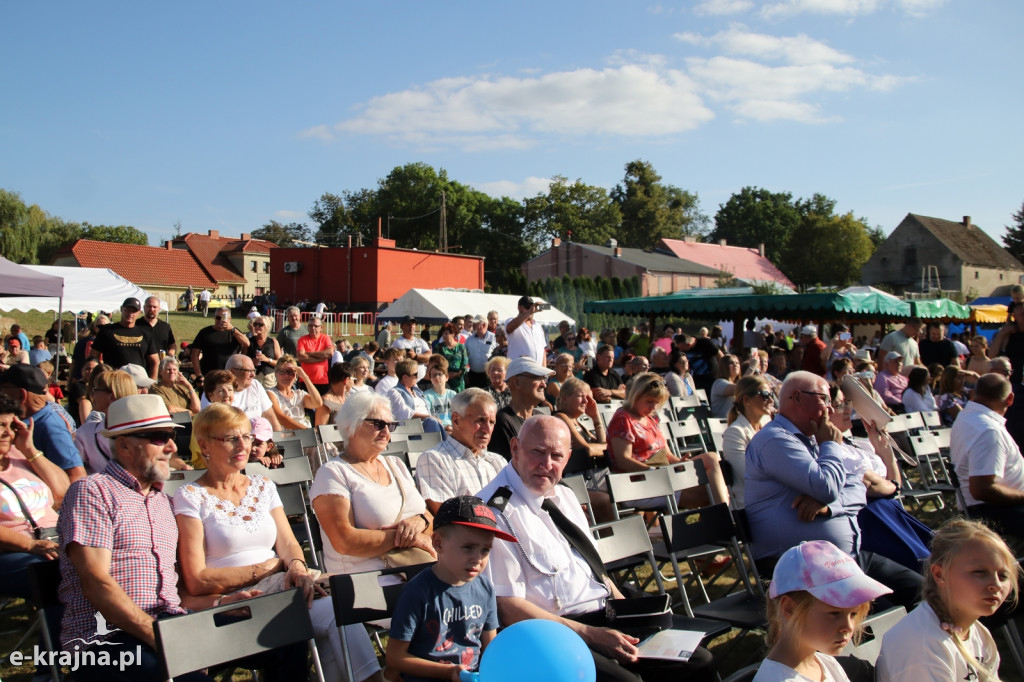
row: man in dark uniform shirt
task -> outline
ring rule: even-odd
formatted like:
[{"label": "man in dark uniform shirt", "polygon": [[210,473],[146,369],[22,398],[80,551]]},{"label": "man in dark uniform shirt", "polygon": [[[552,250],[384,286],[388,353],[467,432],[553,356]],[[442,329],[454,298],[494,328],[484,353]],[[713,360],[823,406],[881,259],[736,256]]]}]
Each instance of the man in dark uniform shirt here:
[{"label": "man in dark uniform shirt", "polygon": [[175,355],[177,350],[176,341],[172,328],[167,322],[159,319],[160,307],[160,300],[154,296],[149,296],[144,303],[144,316],[139,320],[139,325],[149,325],[152,331],[152,339],[158,353],[162,352],[168,355]]},{"label": "man in dark uniform shirt", "polygon": [[158,352],[152,341],[152,328],[147,325],[135,324],[142,307],[138,299],[131,297],[124,300],[121,307],[121,318],[119,322],[100,327],[91,350],[91,357],[95,357],[113,367],[121,367],[128,364],[135,364],[146,368],[151,378],[156,379],[159,360]]}]

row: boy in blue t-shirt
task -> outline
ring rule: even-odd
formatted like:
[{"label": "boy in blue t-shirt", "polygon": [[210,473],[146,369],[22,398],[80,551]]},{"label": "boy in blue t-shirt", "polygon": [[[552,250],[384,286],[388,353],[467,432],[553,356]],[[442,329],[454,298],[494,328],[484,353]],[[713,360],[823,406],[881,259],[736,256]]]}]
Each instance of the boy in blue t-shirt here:
[{"label": "boy in blue t-shirt", "polygon": [[422,571],[405,586],[392,617],[386,660],[389,670],[400,673],[404,682],[416,682],[434,679],[446,679],[458,682],[461,671],[477,671],[483,650],[495,636],[498,623],[496,601],[492,583],[480,575],[486,567],[494,537],[515,543],[516,538],[497,529],[494,513],[480,498],[469,496],[450,498],[442,504],[434,518],[433,546],[439,558],[430,570]]}]

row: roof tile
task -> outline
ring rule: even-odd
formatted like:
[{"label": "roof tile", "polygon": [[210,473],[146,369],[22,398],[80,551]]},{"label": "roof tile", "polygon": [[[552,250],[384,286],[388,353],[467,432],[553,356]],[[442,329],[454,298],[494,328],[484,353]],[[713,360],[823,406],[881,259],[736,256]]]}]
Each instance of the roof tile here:
[{"label": "roof tile", "polygon": [[189,251],[180,249],[173,249],[81,239],[67,249],[63,249],[62,253],[71,252],[81,267],[109,268],[122,277],[138,285],[209,287],[217,284],[209,277]]},{"label": "roof tile", "polygon": [[726,270],[738,279],[746,281],[775,281],[790,287],[796,286],[770,260],[760,254],[757,249],[723,245],[712,243],[701,243],[672,239],[662,239],[658,248],[673,254],[679,258],[719,270]]}]

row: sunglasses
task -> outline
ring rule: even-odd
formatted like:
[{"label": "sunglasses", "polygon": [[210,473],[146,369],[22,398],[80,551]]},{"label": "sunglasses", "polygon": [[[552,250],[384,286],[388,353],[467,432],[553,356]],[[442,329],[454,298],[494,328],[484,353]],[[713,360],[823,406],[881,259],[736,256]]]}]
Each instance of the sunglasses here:
[{"label": "sunglasses", "polygon": [[164,446],[168,441],[173,440],[173,433],[166,431],[148,431],[129,434],[132,437],[147,440],[152,444],[156,446]]},{"label": "sunglasses", "polygon": [[375,431],[379,432],[386,429],[390,432],[394,432],[400,424],[397,422],[391,422],[380,419],[367,418],[363,421],[370,424]]},{"label": "sunglasses", "polygon": [[262,327],[266,326],[265,323],[259,322],[253,322],[252,325],[254,327]]},{"label": "sunglasses", "polygon": [[775,398],[771,390],[763,389],[753,394],[754,397],[759,397],[765,400],[769,400]]},{"label": "sunglasses", "polygon": [[296,371],[294,370],[277,370],[277,374],[288,376],[294,376],[296,375]]}]

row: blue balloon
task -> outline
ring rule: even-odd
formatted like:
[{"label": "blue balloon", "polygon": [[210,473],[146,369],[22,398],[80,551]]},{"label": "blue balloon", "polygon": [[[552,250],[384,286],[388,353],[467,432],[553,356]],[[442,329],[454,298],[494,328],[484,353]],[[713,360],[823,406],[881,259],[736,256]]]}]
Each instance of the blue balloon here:
[{"label": "blue balloon", "polygon": [[537,619],[518,622],[500,632],[484,651],[480,668],[480,682],[595,682],[596,671],[592,654],[583,640],[572,629],[555,621]]}]

